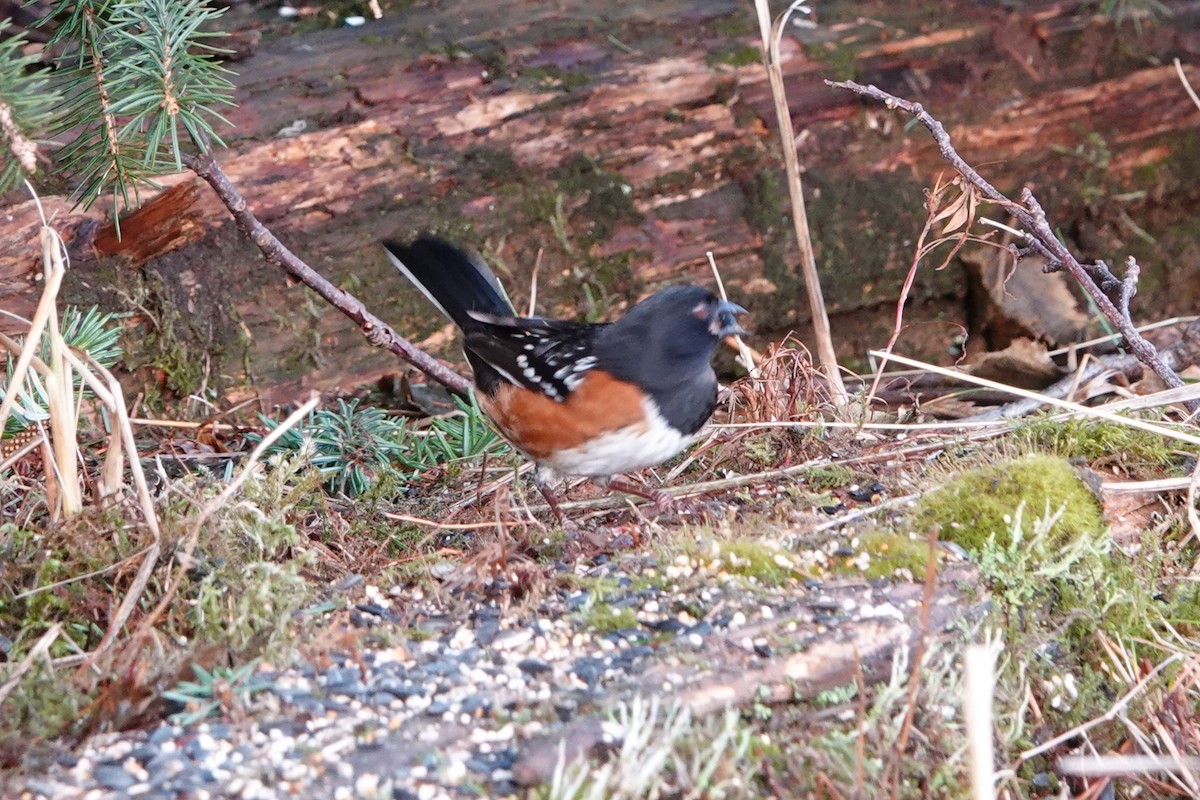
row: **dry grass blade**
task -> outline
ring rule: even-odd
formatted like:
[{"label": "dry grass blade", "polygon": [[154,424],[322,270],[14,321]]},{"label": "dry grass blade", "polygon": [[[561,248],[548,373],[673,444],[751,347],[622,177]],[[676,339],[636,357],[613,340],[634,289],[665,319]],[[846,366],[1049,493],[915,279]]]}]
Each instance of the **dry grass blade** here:
[{"label": "dry grass blade", "polygon": [[[758,370],[755,359],[753,354],[740,335],[734,335],[733,339],[738,353],[738,360],[747,371],[751,378],[757,377]],[[717,285],[719,295],[724,302],[729,300],[712,251],[705,251]]]},{"label": "dry grass blade", "polygon": [[1177,773],[1186,770],[1200,771],[1200,758],[1192,757],[1185,757],[1177,761],[1152,755],[1104,755],[1100,756],[1065,756],[1059,759],[1058,767],[1065,774],[1080,777],[1130,776],[1140,774]]},{"label": "dry grass blade", "polygon": [[1200,109],[1200,98],[1192,87],[1185,74],[1179,58],[1174,58],[1173,61],[1174,66],[1187,94],[1194,104]]},{"label": "dry grass blade", "polygon": [[792,124],[783,79],[780,48],[783,27],[802,3],[794,2],[772,24],[768,0],[754,0],[759,23],[762,47],[782,143],[793,221],[801,256],[801,265],[812,316],[819,360],[829,380],[834,404],[839,408],[847,408],[848,398],[837,361],[827,310],[824,301],[809,229]]},{"label": "dry grass blade", "polygon": [[968,646],[964,657],[965,672],[963,706],[966,730],[970,752],[971,779],[973,790],[973,797],[977,800],[989,800],[996,796],[993,702],[996,679],[995,666],[1000,643]]},{"label": "dry grass blade", "polygon": [[44,223],[40,233],[44,270],[49,286],[54,275],[55,295],[44,294],[41,302],[49,305],[46,334],[50,355],[50,373],[46,377],[46,381],[56,476],[61,488],[61,511],[64,516],[71,516],[82,510],[82,495],[78,472],[79,456],[77,439],[78,413],[74,396],[75,379],[64,355],[67,348],[58,324],[57,291],[66,270],[64,258],[65,248],[57,233]]},{"label": "dry grass blade", "polygon": [[[122,443],[116,447],[119,453],[123,446],[133,480],[140,507],[146,524],[152,535],[152,542],[146,550],[139,570],[112,618],[104,636],[89,660],[89,665],[114,642],[118,633],[139,603],[158,559],[161,548],[161,533],[154,505],[139,457],[121,385],[112,373],[86,354],[81,357],[66,349],[64,356],[102,402],[106,405],[116,418],[116,430],[112,436],[112,441]],[[119,468],[110,461],[105,463],[105,480],[119,480]],[[116,492],[116,482],[108,486],[107,491]]]},{"label": "dry grass blade", "polygon": [[[1187,538],[1200,541],[1200,511],[1196,508],[1200,498],[1200,460],[1193,471],[1187,489],[1187,516],[1191,530]],[[1193,567],[1193,572],[1200,571],[1200,560]]]},{"label": "dry grass blade", "polygon": [[908,697],[904,709],[904,715],[897,743],[892,753],[894,758],[889,771],[892,798],[897,797],[901,782],[902,758],[907,749],[917,711],[917,702],[922,682],[921,678],[926,651],[929,645],[930,622],[937,585],[938,527],[933,527],[928,535],[929,555],[927,561],[917,638],[912,659],[912,671],[909,677]]},{"label": "dry grass blade", "polygon": [[1105,406],[1108,410],[1140,409],[1158,407],[1174,404],[1181,404],[1200,399],[1200,383],[1194,383],[1179,388],[1165,389],[1145,395],[1132,397],[1110,403]]},{"label": "dry grass blade", "polygon": [[[57,297],[65,273],[64,248],[58,235],[47,225],[38,197],[34,194],[43,222],[40,232],[40,242],[43,265],[44,288],[10,378],[8,388],[0,405],[0,432],[4,428],[25,382],[29,370],[36,360],[39,366],[34,368],[42,377],[46,391],[52,436],[53,457],[44,461],[47,487],[56,487],[57,502],[50,505],[53,513],[71,517],[82,509],[82,496],[78,473],[79,456],[76,439],[77,411],[74,399],[74,379],[63,357],[66,347],[58,327]],[[50,352],[50,361],[48,365],[37,358],[43,336],[47,336]]]},{"label": "dry grass blade", "polygon": [[241,471],[220,494],[202,508],[193,522],[181,551],[174,557],[177,567],[155,608],[142,619],[137,632],[137,636],[148,635],[156,622],[174,598],[185,573],[192,566],[192,558],[205,522],[228,502],[250,476],[263,456],[277,440],[303,420],[318,404],[320,396],[312,396],[267,435],[251,453]]},{"label": "dry grass blade", "polygon": [[[1120,334],[1110,334],[1091,339],[1072,343],[1066,346],[1047,351],[1047,355],[1053,358],[1094,347],[1103,344],[1117,345],[1120,340]],[[1197,316],[1183,316],[1181,317],[1173,317],[1137,326],[1137,332],[1142,333],[1177,326],[1185,326],[1197,320]]]},{"label": "dry grass blade", "polygon": [[937,374],[979,386],[1009,393],[1019,397],[1034,400],[1068,410],[1080,415],[1108,421],[1158,434],[1171,439],[1189,444],[1200,446],[1200,437],[1158,424],[1148,422],[1135,418],[1127,417],[1099,408],[1092,408],[965,373],[941,367],[914,359],[878,351],[870,351],[870,355],[881,360],[885,363],[889,360],[913,367],[921,368]]}]

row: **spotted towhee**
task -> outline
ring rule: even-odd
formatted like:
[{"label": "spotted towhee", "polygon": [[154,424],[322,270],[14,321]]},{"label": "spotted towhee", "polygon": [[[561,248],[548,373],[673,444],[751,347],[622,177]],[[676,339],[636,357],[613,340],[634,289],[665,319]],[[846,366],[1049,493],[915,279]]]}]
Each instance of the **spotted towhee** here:
[{"label": "spotted towhee", "polygon": [[536,463],[535,482],[561,521],[553,486],[559,476],[587,476],[610,486],[661,501],[669,498],[614,479],[615,475],[656,465],[683,451],[709,419],[716,405],[718,383],[710,362],[721,338],[743,332],[735,318],[746,310],[695,285],[667,287],[639,302],[614,323],[594,324],[518,316],[488,266],[479,258],[436,238],[422,238],[407,246],[389,241],[383,243],[394,265],[464,332],[464,352],[472,368],[482,408],[511,443]]}]

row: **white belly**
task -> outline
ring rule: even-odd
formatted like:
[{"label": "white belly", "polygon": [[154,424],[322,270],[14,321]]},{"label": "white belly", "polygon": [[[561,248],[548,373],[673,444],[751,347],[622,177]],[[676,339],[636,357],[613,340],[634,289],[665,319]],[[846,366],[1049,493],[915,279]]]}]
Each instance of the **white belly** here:
[{"label": "white belly", "polygon": [[692,443],[697,436],[683,434],[669,425],[651,400],[645,400],[644,405],[646,412],[646,422],[605,433],[583,445],[561,452],[540,462],[540,466],[548,467],[558,474],[591,477],[606,477],[657,465],[675,456]]}]

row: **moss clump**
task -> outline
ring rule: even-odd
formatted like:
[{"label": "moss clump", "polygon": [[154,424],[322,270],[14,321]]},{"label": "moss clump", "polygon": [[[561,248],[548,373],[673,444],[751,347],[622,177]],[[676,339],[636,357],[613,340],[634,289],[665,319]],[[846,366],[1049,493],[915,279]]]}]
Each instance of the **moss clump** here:
[{"label": "moss clump", "polygon": [[800,576],[799,566],[790,554],[768,542],[749,539],[734,539],[720,542],[716,547],[716,560],[726,572],[753,579],[763,586],[778,586]]},{"label": "moss clump", "polygon": [[1162,467],[1183,461],[1162,436],[1125,425],[1097,419],[1053,419],[1049,417],[1040,417],[1029,421],[1016,429],[1014,436],[1016,442],[1033,451],[1049,451],[1067,458],[1082,458],[1092,462],[1099,461],[1111,464],[1115,459],[1128,468],[1147,467]]},{"label": "moss clump", "polygon": [[599,602],[590,605],[583,616],[583,623],[587,629],[597,633],[610,633],[637,628],[638,622],[634,611],[630,608],[616,608],[604,602]]},{"label": "moss clump", "polygon": [[490,186],[504,185],[525,180],[529,177],[516,161],[511,150],[507,148],[500,148],[483,145],[472,145],[463,152],[462,161],[464,169],[473,172],[482,181]]},{"label": "moss clump", "polygon": [[585,198],[583,204],[571,214],[587,221],[588,228],[583,235],[588,244],[606,239],[619,223],[637,221],[640,217],[632,198],[632,190],[627,181],[618,173],[606,170],[596,161],[582,154],[572,158],[555,171],[552,176],[559,188],[568,196]]},{"label": "moss clump", "polygon": [[911,581],[924,575],[930,554],[929,542],[912,534],[900,533],[880,529],[867,532],[855,538],[855,555],[832,559],[830,566],[830,572],[846,575],[861,575],[872,580],[896,578]]},{"label": "moss clump", "polygon": [[10,641],[14,655],[23,652],[56,623],[63,625],[68,635],[57,638],[50,649],[50,656],[58,657],[93,648],[102,638],[113,596],[125,588],[126,583],[115,583],[109,578],[111,565],[131,557],[138,549],[145,536],[136,527],[124,524],[114,513],[88,511],[56,526],[38,530],[8,524],[0,525],[0,636]]},{"label": "moss clump", "polygon": [[848,486],[854,482],[854,473],[850,468],[837,464],[814,468],[804,474],[805,483],[813,490],[820,492]]},{"label": "moss clump", "polygon": [[542,88],[550,88],[570,92],[589,83],[592,77],[584,70],[576,70],[564,69],[552,64],[526,67],[520,70],[519,76],[523,81],[530,82]]},{"label": "moss clump", "polygon": [[1054,529],[1060,542],[1070,541],[1085,533],[1093,533],[1104,528],[1104,523],[1098,504],[1066,460],[1060,457],[1034,455],[1006,463],[971,470],[921,499],[914,518],[918,531],[938,525],[943,540],[954,542],[977,554],[994,535],[1000,547],[1005,546],[1012,529],[1012,520],[1019,507],[1024,506],[1028,518],[1064,510]]},{"label": "moss clump", "polygon": [[747,66],[761,63],[762,57],[760,48],[756,46],[745,45],[708,54],[707,61],[710,66],[725,65],[733,67]]}]

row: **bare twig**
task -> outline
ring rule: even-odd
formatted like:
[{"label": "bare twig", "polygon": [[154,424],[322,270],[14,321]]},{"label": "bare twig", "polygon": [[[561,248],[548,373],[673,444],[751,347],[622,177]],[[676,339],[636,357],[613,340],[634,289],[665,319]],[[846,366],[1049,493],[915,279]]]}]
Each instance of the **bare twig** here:
[{"label": "bare twig", "polygon": [[1023,762],[1055,748],[1064,742],[1068,741],[1105,722],[1111,721],[1121,715],[1132,700],[1136,698],[1162,671],[1182,658],[1182,654],[1174,653],[1157,665],[1103,714],[1090,720],[1021,753],[1019,759]]},{"label": "bare twig", "polygon": [[368,311],[362,302],[349,293],[335,286],[289,250],[258,220],[240,193],[223,171],[207,147],[202,149],[202,155],[183,154],[182,162],[211,186],[231,213],[239,227],[248,235],[263,254],[267,262],[281,267],[355,322],[371,345],[389,349],[453,392],[466,396],[470,389],[470,382],[398,334],[388,325]]},{"label": "bare twig", "polygon": [[[947,161],[986,198],[1004,206],[1024,227],[1027,247],[1023,250],[1015,249],[1017,256],[1035,252],[1047,259],[1046,271],[1068,270],[1105,317],[1120,333],[1135,356],[1171,388],[1184,385],[1179,376],[1163,359],[1151,343],[1141,336],[1130,317],[1128,304],[1135,291],[1138,269],[1132,257],[1128,260],[1125,280],[1117,279],[1102,260],[1088,266],[1082,264],[1056,236],[1040,204],[1028,188],[1023,189],[1019,204],[1010,200],[987,181],[956,152],[943,125],[924,110],[921,104],[897,97],[872,86],[864,86],[853,81],[838,82],[826,81],[828,85],[880,101],[890,108],[902,110],[920,121],[931,133],[942,157]],[[1192,403],[1187,407],[1193,412],[1200,408],[1200,404]]]}]

